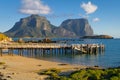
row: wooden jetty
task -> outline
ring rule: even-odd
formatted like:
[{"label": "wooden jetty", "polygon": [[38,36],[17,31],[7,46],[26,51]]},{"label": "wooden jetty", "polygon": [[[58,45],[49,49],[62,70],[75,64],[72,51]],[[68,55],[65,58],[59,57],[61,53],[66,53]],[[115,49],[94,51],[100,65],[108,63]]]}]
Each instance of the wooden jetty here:
[{"label": "wooden jetty", "polygon": [[39,55],[43,54],[42,55],[46,53],[49,54],[57,54],[55,53],[59,54],[64,53],[74,54],[78,53],[79,54],[84,54],[82,53],[87,54],[98,54],[96,53],[104,51],[104,47],[105,48],[103,44],[75,44],[59,43],[0,43],[0,55],[1,57],[3,53],[4,55],[4,49],[6,49],[8,54],[11,55],[13,55],[14,51],[17,51],[18,55],[23,56],[25,52],[27,54],[25,55],[35,56]]}]

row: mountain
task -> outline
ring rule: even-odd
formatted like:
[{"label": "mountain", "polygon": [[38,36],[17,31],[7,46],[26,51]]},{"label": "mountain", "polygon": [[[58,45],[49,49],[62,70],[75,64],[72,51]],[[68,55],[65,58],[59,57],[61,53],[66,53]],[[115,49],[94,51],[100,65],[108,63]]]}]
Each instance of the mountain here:
[{"label": "mountain", "polygon": [[54,30],[52,32],[60,37],[77,37],[75,33],[61,27],[57,27],[52,29]]},{"label": "mountain", "polygon": [[51,33],[52,29],[54,26],[51,24],[50,23],[46,18],[38,15],[31,15],[31,16],[24,18],[20,19],[20,21],[14,24],[16,25],[12,26],[14,27],[12,28],[6,32],[4,33],[7,35],[11,37],[44,37],[55,36],[52,32]]},{"label": "mountain", "polygon": [[61,25],[58,27],[55,26],[50,23],[45,17],[37,15],[31,15],[31,16],[24,18],[20,19],[20,21],[16,22],[14,26],[9,30],[4,33],[10,37],[76,37],[85,36],[89,36],[93,35],[93,31],[90,25],[89,24],[87,19],[70,19],[63,21]]},{"label": "mountain", "polygon": [[113,39],[113,37],[109,35],[95,35],[93,36],[84,36],[81,38],[88,39]]},{"label": "mountain", "polygon": [[64,21],[60,26],[61,27],[76,34],[76,36],[89,36],[93,35],[93,31],[90,25],[89,24],[87,19],[81,18],[83,19],[69,19]]}]

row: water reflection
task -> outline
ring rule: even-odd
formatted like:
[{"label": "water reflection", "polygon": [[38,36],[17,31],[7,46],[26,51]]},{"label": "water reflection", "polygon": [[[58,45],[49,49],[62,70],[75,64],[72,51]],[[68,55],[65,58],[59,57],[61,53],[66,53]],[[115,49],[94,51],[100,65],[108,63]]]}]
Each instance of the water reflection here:
[{"label": "water reflection", "polygon": [[[120,39],[109,39],[111,40],[103,39],[88,39],[86,40],[78,42],[81,43],[100,43],[98,44],[103,43],[105,46],[105,52],[101,52],[97,54],[90,54],[92,55],[86,54],[76,54],[78,53],[72,54],[68,52],[69,53],[63,53],[55,54],[54,50],[53,53],[47,53],[47,52],[46,50],[46,54],[42,54],[38,52],[32,56],[28,56],[27,53],[27,51],[24,51],[24,56],[29,57],[33,57],[39,59],[47,60],[52,61],[65,62],[63,63],[78,64],[89,65],[93,66],[96,65],[104,67],[115,67],[120,66]],[[17,51],[13,51],[16,53],[17,55]]]},{"label": "water reflection", "polygon": [[[104,56],[104,52],[103,52],[96,54],[81,54],[75,53],[73,54],[69,51],[65,53],[62,53],[62,51],[59,53],[55,53],[54,49],[52,53],[47,50],[44,52],[44,54],[38,51],[33,50],[35,51],[31,54],[30,51],[26,50],[23,50],[23,56],[28,57],[29,57],[45,60],[59,62],[67,63],[81,65],[79,64],[91,66],[97,65],[101,65],[99,63],[99,58],[103,56]],[[19,51],[18,50],[14,50],[14,53],[18,55],[19,53]]]}]

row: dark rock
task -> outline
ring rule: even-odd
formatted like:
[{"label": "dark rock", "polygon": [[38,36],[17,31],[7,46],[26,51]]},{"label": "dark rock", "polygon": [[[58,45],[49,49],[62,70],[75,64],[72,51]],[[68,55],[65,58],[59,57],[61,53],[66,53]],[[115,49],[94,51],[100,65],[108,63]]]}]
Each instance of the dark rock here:
[{"label": "dark rock", "polygon": [[8,78],[13,78],[10,76],[5,76]]},{"label": "dark rock", "polygon": [[93,35],[93,31],[90,25],[89,24],[87,19],[67,19],[69,20],[65,20],[60,26],[60,27],[64,28],[69,31],[73,32],[77,35],[75,36],[92,36]]}]

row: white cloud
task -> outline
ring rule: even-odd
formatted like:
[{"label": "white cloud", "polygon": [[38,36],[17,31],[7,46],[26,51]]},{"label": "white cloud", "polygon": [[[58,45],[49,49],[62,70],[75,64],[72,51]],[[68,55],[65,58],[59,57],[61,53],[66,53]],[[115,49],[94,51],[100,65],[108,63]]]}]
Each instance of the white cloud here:
[{"label": "white cloud", "polygon": [[21,13],[26,14],[49,14],[51,11],[50,7],[48,5],[42,4],[44,3],[40,0],[22,0],[22,6],[20,10]]},{"label": "white cloud", "polygon": [[95,12],[98,8],[97,6],[93,4],[89,1],[88,3],[83,3],[81,4],[81,8],[83,8],[86,13],[86,14],[90,14]]},{"label": "white cloud", "polygon": [[94,17],[93,22],[97,22],[101,20],[99,18],[95,18]]}]

